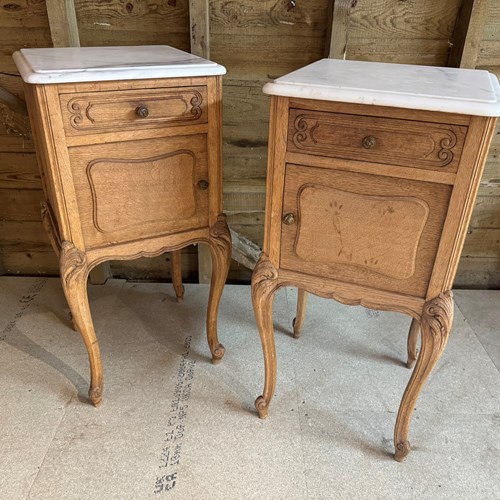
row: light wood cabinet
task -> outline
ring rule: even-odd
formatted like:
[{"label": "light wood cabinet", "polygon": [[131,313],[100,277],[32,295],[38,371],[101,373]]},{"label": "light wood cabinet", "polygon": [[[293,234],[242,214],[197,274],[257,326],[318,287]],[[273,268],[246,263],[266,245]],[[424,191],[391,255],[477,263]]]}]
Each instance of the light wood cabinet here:
[{"label": "light wood cabinet", "polygon": [[207,335],[213,363],[221,360],[225,352],[217,337],[217,310],[230,263],[231,241],[222,205],[221,124],[221,75],[225,69],[215,64],[168,47],[154,47],[86,49],[45,49],[21,51],[15,57],[25,82],[25,90],[41,172],[45,196],[42,211],[44,225],[59,256],[63,288],[71,310],[75,327],[81,333],[89,354],[91,375],[89,397],[96,406],[102,401],[103,375],[99,347],[92,322],[86,288],[89,270],[106,260],[129,259],[172,252],[172,276],[177,297],[181,300],[183,296],[180,268],[180,249],[194,243],[209,244],[212,257],[212,276],[207,316]]},{"label": "light wood cabinet", "polygon": [[[416,365],[402,400],[394,432],[395,458],[400,461],[410,452],[409,425],[418,395],[447,343],[453,317],[452,285],[484,164],[500,107],[500,92],[497,81],[487,73],[346,61],[323,60],[279,79],[264,88],[271,96],[271,109],[264,249],[252,277],[253,306],[261,337],[265,364],[264,393],[255,401],[260,418],[266,417],[276,382],[276,353],[274,343],[272,304],[276,290],[284,286],[299,287],[297,315],[294,324],[294,336],[299,338],[304,321],[307,292],[348,304],[405,313],[413,318],[408,341],[408,367]],[[421,350],[417,360],[417,343],[420,336]]]}]

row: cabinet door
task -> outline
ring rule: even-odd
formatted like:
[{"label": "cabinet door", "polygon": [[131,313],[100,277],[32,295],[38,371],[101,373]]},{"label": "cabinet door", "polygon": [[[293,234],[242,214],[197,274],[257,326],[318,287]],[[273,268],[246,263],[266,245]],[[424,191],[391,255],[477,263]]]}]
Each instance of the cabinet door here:
[{"label": "cabinet door", "polygon": [[332,170],[287,164],[286,168],[280,267],[310,274],[421,297],[425,297],[447,211],[451,190],[449,185],[334,170],[336,160],[332,160]]},{"label": "cabinet door", "polygon": [[167,138],[139,140],[69,148],[71,166],[86,247],[90,248],[208,226],[208,196],[207,143],[206,134]]}]

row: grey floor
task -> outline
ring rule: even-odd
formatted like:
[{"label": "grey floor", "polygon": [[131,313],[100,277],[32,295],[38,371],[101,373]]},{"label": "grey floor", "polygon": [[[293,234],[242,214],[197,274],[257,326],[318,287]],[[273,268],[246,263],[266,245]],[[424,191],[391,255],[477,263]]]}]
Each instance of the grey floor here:
[{"label": "grey floor", "polygon": [[219,336],[227,352],[220,366],[210,364],[204,333],[205,306],[208,294],[207,286],[187,286],[184,304],[176,304],[170,284],[135,284],[113,279],[104,286],[90,286],[91,306],[103,356],[106,383],[103,406],[95,409],[87,403],[88,361],[80,336],[70,328],[67,308],[58,279],[0,278],[0,499],[202,499],[439,498],[500,499],[500,291],[457,291],[455,321],[450,341],[415,409],[411,432],[412,452],[402,465],[392,460],[392,432],[399,403],[410,373],[403,365],[409,319],[401,315],[377,312],[311,297],[302,338],[295,340],[290,334],[296,299],[295,289],[282,290],[274,303],[279,380],[268,420],[258,420],[252,402],[260,393],[263,380],[262,352],[252,313],[249,286],[227,286],[224,295],[219,318]]}]

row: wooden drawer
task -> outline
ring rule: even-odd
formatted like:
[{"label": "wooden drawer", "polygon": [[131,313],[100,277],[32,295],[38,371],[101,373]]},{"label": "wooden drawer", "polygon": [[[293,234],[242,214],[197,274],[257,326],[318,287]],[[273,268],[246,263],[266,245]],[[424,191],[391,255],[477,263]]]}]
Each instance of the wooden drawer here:
[{"label": "wooden drawer", "polygon": [[462,126],[407,120],[296,109],[290,109],[288,133],[288,151],[299,153],[403,166],[456,172],[457,170],[464,143],[467,127]]},{"label": "wooden drawer", "polygon": [[180,231],[208,226],[208,195],[207,138],[205,134],[173,137],[166,142],[163,138],[74,147],[69,149],[71,167],[85,244],[87,249],[111,244],[137,240]]},{"label": "wooden drawer", "polygon": [[[358,173],[321,169],[288,164],[286,168],[283,213],[280,267],[316,276],[322,276],[348,282],[420,297],[425,297],[448,208],[452,186],[448,185]],[[332,160],[333,166],[341,160]]]},{"label": "wooden drawer", "polygon": [[202,86],[186,87],[113,91],[102,91],[98,92],[61,94],[60,99],[64,125],[66,135],[70,136],[146,128],[154,128],[168,126],[207,123],[207,106],[206,87]]}]

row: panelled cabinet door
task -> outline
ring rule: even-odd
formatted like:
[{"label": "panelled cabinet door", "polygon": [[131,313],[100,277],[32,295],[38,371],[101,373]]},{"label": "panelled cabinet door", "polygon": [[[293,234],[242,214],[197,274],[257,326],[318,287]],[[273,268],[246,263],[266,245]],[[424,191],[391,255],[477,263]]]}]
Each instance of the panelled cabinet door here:
[{"label": "panelled cabinet door", "polygon": [[332,160],[331,169],[316,168],[290,164],[286,165],[282,228],[281,267],[317,276],[321,276],[421,297],[425,296],[446,215],[452,189],[450,185],[334,170],[339,160]]},{"label": "panelled cabinet door", "polygon": [[208,226],[208,195],[207,138],[205,134],[173,137],[167,140],[160,138],[75,147],[69,149],[72,172],[86,247],[91,248],[113,243],[117,243]]}]

